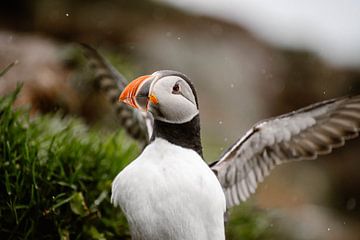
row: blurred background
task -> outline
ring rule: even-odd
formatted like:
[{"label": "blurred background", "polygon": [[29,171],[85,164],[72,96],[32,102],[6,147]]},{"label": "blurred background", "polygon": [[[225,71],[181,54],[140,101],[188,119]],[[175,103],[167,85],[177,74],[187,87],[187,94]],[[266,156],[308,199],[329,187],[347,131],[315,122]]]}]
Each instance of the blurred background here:
[{"label": "blurred background", "polygon": [[[161,69],[171,69],[181,71],[190,77],[195,85],[199,96],[201,114],[202,134],[205,156],[209,162],[216,160],[219,155],[257,121],[291,111],[318,101],[350,94],[360,94],[360,2],[356,0],[309,0],[297,1],[275,0],[271,1],[259,0],[160,0],[156,1],[136,0],[131,1],[119,0],[98,1],[94,0],[39,0],[33,1],[14,0],[2,1],[0,9],[0,70],[13,62],[17,63],[0,80],[0,94],[4,95],[14,90],[18,81],[24,83],[21,93],[15,104],[29,106],[33,117],[48,113],[59,112],[64,116],[76,116],[81,118],[91,127],[95,126],[102,131],[116,131],[119,127],[107,101],[91,84],[91,77],[77,42],[89,43],[96,48],[129,79]],[[254,217],[257,231],[248,239],[345,240],[360,240],[360,138],[348,143],[346,147],[316,161],[286,164],[274,170],[244,207],[234,209],[226,230],[229,239],[238,239],[242,236],[247,236],[243,216]]]}]

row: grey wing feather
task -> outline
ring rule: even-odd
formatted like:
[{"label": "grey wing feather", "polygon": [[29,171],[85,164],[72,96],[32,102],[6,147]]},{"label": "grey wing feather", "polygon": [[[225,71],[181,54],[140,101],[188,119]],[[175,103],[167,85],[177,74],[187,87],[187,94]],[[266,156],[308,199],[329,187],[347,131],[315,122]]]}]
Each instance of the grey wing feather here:
[{"label": "grey wing feather", "polygon": [[224,190],[227,202],[227,209],[248,199],[251,194],[255,192],[257,186],[270,172],[275,166],[289,161],[315,159],[320,155],[329,154],[333,149],[344,145],[345,141],[358,136],[360,127],[360,96],[353,96],[330,100],[312,105],[294,112],[264,121],[257,124],[225,152],[218,162],[211,167],[216,174]]},{"label": "grey wing feather", "polygon": [[129,135],[144,144],[148,143],[152,134],[153,128],[153,121],[152,116],[148,113],[138,111],[122,103],[118,102],[118,97],[125,87],[128,82],[125,77],[121,74],[97,52],[97,50],[86,44],[81,44],[85,55],[89,61],[89,66],[94,70],[96,84],[105,94],[110,103],[114,106],[115,111],[120,123]]}]

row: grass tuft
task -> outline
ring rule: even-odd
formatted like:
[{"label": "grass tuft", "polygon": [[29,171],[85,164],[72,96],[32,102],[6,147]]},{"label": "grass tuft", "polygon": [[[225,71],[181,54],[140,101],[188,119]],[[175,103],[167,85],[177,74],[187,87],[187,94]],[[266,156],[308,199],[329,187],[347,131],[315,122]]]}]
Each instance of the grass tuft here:
[{"label": "grass tuft", "polygon": [[72,118],[63,119],[56,115],[40,116],[30,120],[27,111],[19,109],[13,109],[12,105],[21,89],[19,87],[15,93],[0,99],[0,232],[1,239],[129,239],[129,234],[125,218],[119,210],[114,210],[110,203],[110,197],[111,181],[122,168],[135,158],[139,151],[135,143],[129,142],[122,132],[118,132],[106,135],[89,129],[80,120]]},{"label": "grass tuft", "polygon": [[4,76],[11,68],[17,64],[18,64],[18,61],[16,61],[9,64],[9,65],[4,68],[5,69],[0,70],[0,77]]}]

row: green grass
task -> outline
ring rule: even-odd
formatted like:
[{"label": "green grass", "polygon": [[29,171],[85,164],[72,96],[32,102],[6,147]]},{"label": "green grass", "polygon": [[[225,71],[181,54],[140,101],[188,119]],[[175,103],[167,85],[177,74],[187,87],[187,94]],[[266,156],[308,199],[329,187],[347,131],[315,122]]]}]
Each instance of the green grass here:
[{"label": "green grass", "polygon": [[240,239],[249,240],[265,240],[293,239],[288,236],[284,236],[277,228],[276,215],[276,211],[271,211],[267,213],[260,209],[256,209],[254,205],[252,204],[250,199],[249,202],[242,203],[240,206],[235,207],[231,209],[229,214],[230,216],[229,221],[226,226],[226,239],[230,240],[231,239],[236,240]]},{"label": "green grass", "polygon": [[17,61],[10,63],[9,65],[4,68],[5,69],[0,70],[0,77],[4,76],[10,69],[18,63]]},{"label": "green grass", "polygon": [[72,118],[61,118],[57,115],[47,116],[39,116],[30,120],[26,110],[12,108],[12,104],[16,98],[19,90],[14,94],[0,99],[0,232],[1,239],[129,239],[129,234],[126,221],[120,210],[112,207],[109,200],[112,180],[120,170],[140,153],[136,145],[128,140],[121,132],[106,134],[93,130],[89,130],[80,120]]}]

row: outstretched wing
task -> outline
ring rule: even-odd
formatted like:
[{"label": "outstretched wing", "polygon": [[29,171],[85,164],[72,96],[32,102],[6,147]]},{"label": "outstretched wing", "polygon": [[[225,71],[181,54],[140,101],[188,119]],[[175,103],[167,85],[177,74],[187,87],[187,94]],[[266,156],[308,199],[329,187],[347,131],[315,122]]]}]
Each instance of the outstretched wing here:
[{"label": "outstretched wing", "polygon": [[227,151],[223,155],[218,162],[211,167],[216,174],[224,190],[227,202],[227,208],[237,205],[246,200],[251,194],[255,192],[257,186],[269,173],[275,166],[288,161],[314,159],[320,155],[329,154],[333,149],[344,145],[345,141],[358,136],[360,125],[360,96],[340,98],[318,103],[291,113],[258,123],[250,130]]},{"label": "outstretched wing", "polygon": [[81,44],[85,55],[89,61],[89,66],[93,69],[95,77],[96,84],[105,94],[110,103],[113,104],[118,118],[121,124],[130,136],[131,136],[146,145],[149,141],[153,130],[153,120],[151,115],[146,112],[141,112],[128,106],[125,104],[118,102],[118,97],[125,87],[128,82],[125,77],[121,74],[109,63],[92,47],[85,44]]}]

